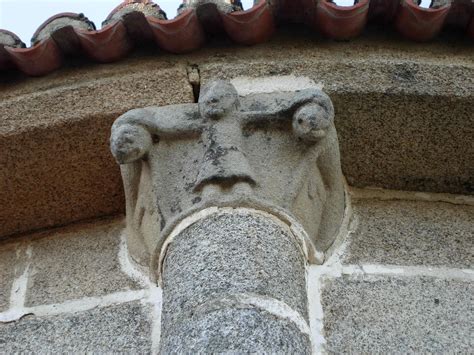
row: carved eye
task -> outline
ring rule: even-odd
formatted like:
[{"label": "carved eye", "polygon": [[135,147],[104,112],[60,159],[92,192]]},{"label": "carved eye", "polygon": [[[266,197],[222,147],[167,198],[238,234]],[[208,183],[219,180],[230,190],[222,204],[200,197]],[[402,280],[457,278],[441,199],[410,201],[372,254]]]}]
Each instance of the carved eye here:
[{"label": "carved eye", "polygon": [[139,159],[143,158],[153,144],[151,135],[145,128],[138,125],[128,124],[120,124],[112,126],[111,143],[111,149],[114,156],[120,164],[125,164],[133,162]]},{"label": "carved eye", "polygon": [[315,142],[324,137],[331,123],[331,116],[326,107],[318,103],[311,103],[303,106],[296,111],[293,120],[293,128],[294,132],[298,137],[310,142]]}]

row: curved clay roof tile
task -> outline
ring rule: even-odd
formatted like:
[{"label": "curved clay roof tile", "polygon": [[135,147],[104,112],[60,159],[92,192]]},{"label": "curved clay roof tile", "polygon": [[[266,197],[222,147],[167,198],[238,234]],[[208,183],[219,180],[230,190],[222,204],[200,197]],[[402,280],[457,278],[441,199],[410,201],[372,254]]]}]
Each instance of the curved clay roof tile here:
[{"label": "curved clay roof tile", "polygon": [[6,30],[0,30],[0,70],[5,69],[11,69],[14,65],[7,50],[3,47],[7,46],[13,48],[25,48],[26,46],[21,40],[18,36],[11,32]]},{"label": "curved clay roof tile", "polygon": [[417,41],[426,41],[432,39],[440,32],[451,6],[450,1],[446,1],[445,5],[439,6],[435,8],[423,8],[413,2],[413,0],[402,0],[395,21],[395,25],[398,31],[407,38]]},{"label": "curved clay roof tile", "polygon": [[96,29],[95,24],[86,17],[81,13],[78,14],[74,13],[59,13],[49,18],[44,22],[40,25],[33,35],[31,40],[32,46],[43,40],[51,36],[55,32],[63,28],[67,27],[71,27],[77,29],[82,29],[88,31]]},{"label": "curved clay roof tile", "polygon": [[128,14],[135,12],[139,12],[143,14],[148,17],[149,16],[164,20],[168,19],[166,13],[156,4],[150,0],[126,0],[115,8],[114,8],[104,21],[103,20],[102,26],[104,27],[109,24],[120,20]]},{"label": "curved clay roof tile", "polygon": [[352,38],[358,36],[365,26],[369,8],[369,0],[361,0],[352,6],[341,6],[329,1],[319,1],[317,6],[316,17],[316,25],[324,35],[337,40],[343,40]]},{"label": "curved clay roof tile", "polygon": [[205,34],[194,10],[190,9],[186,10],[173,20],[165,21],[152,18],[147,18],[149,24],[152,30],[156,42],[159,46],[161,48],[172,53],[185,53],[199,48],[205,42]]},{"label": "curved clay roof tile", "polygon": [[118,21],[106,26],[100,30],[94,31],[87,31],[77,30],[76,32],[83,49],[90,58],[100,62],[112,62],[122,58],[133,48],[133,44],[128,36],[125,26],[121,21]]},{"label": "curved clay roof tile", "polygon": [[263,1],[246,11],[233,12],[229,14],[221,14],[224,28],[229,37],[236,42],[242,44],[251,45],[263,42],[269,39],[275,30],[275,23],[272,11],[270,7],[266,2]]},{"label": "curved clay roof tile", "polygon": [[55,41],[50,37],[29,48],[17,48],[5,47],[5,49],[9,54],[11,59],[15,66],[27,75],[36,76],[41,76],[49,73],[57,69],[62,65],[63,55]]},{"label": "curved clay roof tile", "polygon": [[191,4],[185,0],[178,16],[171,20],[166,20],[166,15],[159,6],[150,0],[125,0],[111,12],[105,21],[106,25],[99,31],[83,14],[63,13],[51,17],[40,26],[33,37],[34,46],[27,48],[20,48],[25,45],[11,32],[0,30],[0,70],[10,70],[16,68],[29,75],[44,75],[60,67],[65,57],[83,55],[100,62],[116,61],[127,55],[136,44],[142,42],[156,43],[161,49],[174,53],[185,53],[201,47],[209,34],[225,32],[234,42],[250,45],[266,41],[274,31],[277,21],[289,21],[309,24],[329,37],[335,39],[347,39],[359,35],[364,28],[367,20],[388,23],[393,22],[398,31],[407,38],[418,41],[424,41],[432,38],[447,25],[460,27],[474,40],[474,2],[470,0],[434,0],[431,8],[421,8],[415,0],[358,0],[355,5],[347,7],[335,5],[332,0],[260,0],[249,10],[241,11],[240,0],[193,0]]}]

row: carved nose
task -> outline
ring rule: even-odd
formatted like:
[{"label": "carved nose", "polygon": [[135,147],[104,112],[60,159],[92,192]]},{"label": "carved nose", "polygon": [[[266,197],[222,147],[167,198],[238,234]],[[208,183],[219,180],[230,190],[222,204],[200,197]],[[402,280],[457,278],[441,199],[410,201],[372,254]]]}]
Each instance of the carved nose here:
[{"label": "carved nose", "polygon": [[207,151],[205,155],[198,175],[196,181],[194,189],[196,191],[200,190],[207,184],[216,184],[226,188],[228,188],[239,182],[246,182],[254,186],[255,181],[248,161],[244,154],[237,146],[231,145],[216,145],[210,147]]}]

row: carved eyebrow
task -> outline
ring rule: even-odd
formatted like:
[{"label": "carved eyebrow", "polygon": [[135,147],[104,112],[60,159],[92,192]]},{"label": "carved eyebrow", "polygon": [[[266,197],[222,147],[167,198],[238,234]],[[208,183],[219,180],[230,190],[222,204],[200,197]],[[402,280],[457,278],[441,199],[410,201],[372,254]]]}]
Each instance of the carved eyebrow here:
[{"label": "carved eyebrow", "polygon": [[123,115],[114,123],[113,127],[117,128],[122,125],[138,125],[144,127],[151,133],[163,138],[170,138],[185,135],[201,133],[204,128],[203,123],[198,120],[199,116],[199,112],[195,106],[185,105],[176,105],[172,107],[153,107],[134,110],[130,111]]},{"label": "carved eyebrow", "polygon": [[273,111],[241,111],[242,119],[244,125],[255,124],[267,122],[281,122],[291,120],[293,115],[297,109],[306,104],[317,104],[323,107],[326,112],[331,115],[332,111],[332,106],[328,97],[320,91],[315,89],[306,89],[295,93],[295,95],[291,98],[281,100],[277,105],[277,109]]},{"label": "carved eyebrow", "polygon": [[287,114],[280,111],[275,111],[271,112],[265,111],[241,111],[242,119],[242,124],[247,125],[272,122],[276,123],[280,122],[289,121],[291,120],[291,116]]}]

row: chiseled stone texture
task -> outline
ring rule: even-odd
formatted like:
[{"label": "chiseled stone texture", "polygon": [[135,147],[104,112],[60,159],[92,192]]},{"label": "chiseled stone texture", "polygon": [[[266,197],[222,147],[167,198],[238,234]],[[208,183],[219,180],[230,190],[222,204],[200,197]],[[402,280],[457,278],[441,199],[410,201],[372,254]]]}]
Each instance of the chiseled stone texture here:
[{"label": "chiseled stone texture", "polygon": [[13,281],[15,277],[15,270],[18,266],[16,253],[17,245],[12,243],[5,244],[0,244],[0,312],[1,312],[7,309],[9,305],[11,290]]},{"label": "chiseled stone texture", "polygon": [[129,59],[126,64],[96,65],[83,70],[79,68],[59,72],[43,78],[22,81],[8,85],[0,85],[0,176],[0,237],[46,227],[66,224],[80,220],[115,214],[124,210],[123,188],[119,169],[109,151],[109,137],[111,124],[119,115],[135,107],[193,102],[192,88],[188,82],[185,65],[172,65],[166,62],[144,61]]},{"label": "chiseled stone texture", "polygon": [[193,224],[176,237],[170,245],[166,255],[163,274],[164,305],[175,314],[192,312],[196,307],[208,301],[223,296],[244,293],[273,297],[287,304],[306,318],[305,263],[304,258],[295,237],[290,234],[269,218],[260,215],[239,213],[225,214],[212,215]]},{"label": "chiseled stone texture", "polygon": [[194,102],[193,93],[186,74],[186,66],[190,63],[198,67],[203,84],[214,78],[230,79],[240,76],[296,75],[309,77],[321,84],[334,102],[336,110],[336,126],[340,139],[344,173],[351,184],[359,186],[379,186],[395,189],[473,193],[474,145],[464,143],[473,141],[472,119],[473,83],[472,45],[467,39],[451,38],[447,40],[440,38],[425,44],[399,40],[388,34],[373,33],[345,43],[309,36],[304,29],[296,31],[282,31],[268,42],[252,47],[236,47],[227,43],[213,46],[182,56],[161,53],[143,54],[106,65],[92,64],[65,67],[45,77],[13,81],[0,77],[0,190],[0,237],[8,235],[123,211],[124,201],[119,170],[110,154],[108,144],[109,128],[115,118],[132,108],[159,105]]},{"label": "chiseled stone texture", "polygon": [[[121,167],[127,204],[127,229],[130,233],[127,242],[131,257],[144,267],[150,265],[149,256],[159,250],[173,222],[192,212],[214,206],[253,207],[278,214],[283,210],[295,218],[307,234],[308,260],[313,263],[322,263],[322,258],[316,252],[323,253],[333,244],[343,218],[345,205],[344,180],[341,169],[337,134],[334,127],[334,109],[328,96],[314,86],[303,90],[257,94],[240,97],[236,88],[228,81],[216,80],[201,88],[199,103],[134,109],[119,117],[112,126],[111,139],[111,151]],[[256,82],[253,87],[260,89],[261,83]]]},{"label": "chiseled stone texture", "polygon": [[471,268],[474,264],[474,256],[472,252],[472,245],[474,238],[474,206],[461,205],[439,202],[407,201],[385,201],[373,199],[360,199],[353,202],[354,213],[358,220],[358,226],[354,233],[350,234],[348,247],[342,262],[349,264],[371,263],[399,265],[412,265],[443,266],[451,268]]},{"label": "chiseled stone texture", "polygon": [[474,141],[472,106],[474,89],[474,73],[472,44],[454,39],[443,42],[422,44],[370,34],[349,42],[340,43],[319,38],[310,41],[307,35],[288,31],[287,35],[281,35],[264,44],[250,48],[240,48],[237,53],[232,48],[204,49],[189,56],[199,65],[202,85],[215,78],[230,79],[241,76],[252,78],[273,75],[287,75],[306,76],[321,84],[333,101],[336,113],[335,123],[339,138],[343,171],[350,185],[360,187],[375,186],[389,189],[474,194],[474,145],[467,143]]},{"label": "chiseled stone texture", "polygon": [[161,349],[161,353],[165,354],[178,353],[196,353],[219,354],[223,353],[250,354],[310,354],[311,346],[309,336],[302,333],[292,322],[255,309],[227,309],[217,309],[211,312],[202,314],[194,314],[191,318],[182,320],[175,329],[174,335],[168,336]]},{"label": "chiseled stone texture", "polygon": [[474,324],[474,315],[472,311],[472,296],[474,292],[474,284],[470,282],[423,277],[398,277],[366,275],[362,276],[347,276],[325,280],[322,292],[322,299],[324,314],[326,349],[328,353],[466,353],[472,352],[472,324]]},{"label": "chiseled stone texture", "polygon": [[[339,135],[343,170],[350,185],[360,187],[371,187],[375,186],[388,189],[436,192],[446,192],[458,194],[474,194],[474,145],[467,143],[474,141],[474,126],[474,117],[471,106],[474,96],[447,94],[416,94],[404,89],[404,85],[396,85],[404,79],[397,78],[397,71],[410,73],[408,83],[423,82],[424,63],[419,65],[407,64],[394,67],[389,75],[393,75],[394,88],[385,92],[376,92],[368,94],[341,92],[331,94],[336,110],[335,124]],[[445,68],[450,77],[467,75],[473,78],[474,70],[460,66]],[[474,93],[474,82],[464,84]],[[443,66],[436,72],[446,71]],[[429,80],[423,85],[430,86]],[[378,68],[365,69],[378,71]]]},{"label": "chiseled stone texture", "polygon": [[84,312],[42,317],[28,316],[16,322],[4,324],[0,324],[0,353],[114,353],[133,353],[138,354],[151,353],[151,325],[150,314],[151,310],[144,306],[139,302],[132,302],[119,305],[95,309]]},{"label": "chiseled stone texture", "polygon": [[32,243],[32,263],[26,300],[26,306],[57,303],[69,300],[104,295],[119,291],[139,288],[138,284],[121,271],[118,257],[121,231],[122,233],[124,225],[121,218],[88,224],[82,224],[46,233],[42,233],[42,237]]},{"label": "chiseled stone texture", "polygon": [[[252,311],[244,304],[239,303],[239,294],[270,297],[285,303],[300,314],[302,318],[307,319],[307,308],[305,274],[305,260],[295,237],[283,229],[270,218],[251,213],[239,212],[212,215],[198,221],[176,236],[169,248],[165,260],[163,276],[162,350],[165,354],[182,339],[186,337],[187,351],[210,351],[223,352],[230,351],[228,335],[238,344],[247,344],[247,340],[259,342],[263,335],[274,333],[274,338],[270,338],[255,351],[270,352],[279,346],[265,348],[278,339],[279,336],[293,336],[295,331],[284,322],[279,321],[261,309],[256,308]],[[296,350],[307,347],[306,335],[300,332],[297,338],[288,342],[298,342],[299,346],[287,344],[289,348]],[[223,299],[236,299],[236,305],[222,305]],[[258,328],[254,333],[245,327]],[[259,319],[269,323],[257,325]],[[196,347],[192,344],[200,344],[203,348]],[[211,335],[219,338],[210,339]]]}]

